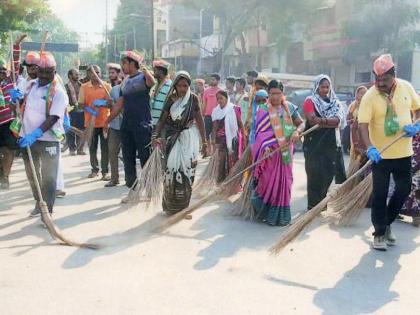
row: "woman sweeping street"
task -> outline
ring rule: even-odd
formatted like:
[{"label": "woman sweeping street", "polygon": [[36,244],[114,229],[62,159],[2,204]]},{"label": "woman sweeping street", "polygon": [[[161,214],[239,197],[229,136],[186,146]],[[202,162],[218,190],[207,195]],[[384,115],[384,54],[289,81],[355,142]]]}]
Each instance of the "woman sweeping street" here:
[{"label": "woman sweeping street", "polygon": [[299,134],[305,129],[305,125],[298,112],[297,107],[286,101],[283,91],[283,86],[281,82],[274,80],[269,83],[269,103],[265,106],[260,106],[257,112],[256,121],[256,133],[255,142],[252,146],[252,153],[254,162],[258,160],[267,154],[280,147],[280,151],[276,153],[266,160],[257,165],[253,171],[252,186],[253,187],[251,201],[256,214],[257,219],[270,225],[276,226],[277,225],[284,226],[289,224],[291,220],[290,204],[293,179],[293,166],[292,162],[293,150],[293,143],[299,139]]},{"label": "woman sweeping street", "polygon": [[316,206],[319,202],[325,198],[334,176],[337,184],[341,184],[346,178],[344,171],[344,163],[340,139],[340,127],[345,123],[345,114],[343,108],[332,87],[331,80],[327,75],[320,75],[316,78],[312,94],[305,101],[303,106],[306,119],[306,130],[317,124],[321,127],[305,138],[304,145],[305,167],[307,175],[308,209],[309,210]]},{"label": "woman sweeping street", "polygon": [[[182,71],[177,73],[176,77],[170,91],[154,133],[152,137],[155,145],[163,145],[165,161],[164,165],[165,169],[164,174],[164,192],[162,204],[164,211],[170,215],[180,211],[188,206],[191,198],[192,189],[200,146],[200,137],[202,144],[201,151],[204,156],[207,146],[205,139],[205,132],[203,119],[200,108],[200,103],[198,97],[190,91],[191,79],[189,73]],[[162,130],[164,130],[164,142],[160,138]]]},{"label": "woman sweeping street", "polygon": [[244,130],[239,110],[235,110],[235,106],[229,102],[227,92],[221,90],[216,93],[218,105],[213,111],[212,116],[213,125],[212,138],[214,142],[213,145],[218,151],[218,160],[219,166],[217,174],[217,182],[220,183],[226,178],[234,164],[237,162],[240,150],[239,141],[239,137],[240,133],[244,134]]}]

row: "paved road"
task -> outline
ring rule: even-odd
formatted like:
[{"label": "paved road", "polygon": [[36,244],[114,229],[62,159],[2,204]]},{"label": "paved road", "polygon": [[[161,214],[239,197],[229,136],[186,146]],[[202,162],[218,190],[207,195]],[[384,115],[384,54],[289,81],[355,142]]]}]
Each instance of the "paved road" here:
[{"label": "paved road", "polygon": [[[267,250],[286,229],[243,221],[229,214],[229,203],[223,202],[210,203],[194,214],[192,221],[185,221],[163,234],[154,234],[153,229],[166,220],[159,207],[146,211],[143,207],[127,209],[119,204],[120,198],[126,191],[125,187],[103,188],[103,182],[85,178],[89,174],[88,158],[64,156],[65,174],[68,196],[57,201],[55,221],[65,234],[77,240],[99,243],[105,247],[96,251],[56,245],[37,219],[27,218],[33,204],[21,161],[15,163],[11,189],[0,193],[0,302],[1,314],[183,314],[323,314],[327,315],[386,314],[417,314],[420,306],[420,251],[416,250],[420,239],[419,230],[406,223],[399,222],[394,225],[399,245],[385,253],[372,251],[370,247],[371,229],[367,210],[357,226],[339,230],[331,228],[318,220],[294,243],[277,257],[270,256]],[[293,215],[297,216],[306,206],[304,169],[302,156],[298,155],[295,162],[295,184],[293,190]]]}]

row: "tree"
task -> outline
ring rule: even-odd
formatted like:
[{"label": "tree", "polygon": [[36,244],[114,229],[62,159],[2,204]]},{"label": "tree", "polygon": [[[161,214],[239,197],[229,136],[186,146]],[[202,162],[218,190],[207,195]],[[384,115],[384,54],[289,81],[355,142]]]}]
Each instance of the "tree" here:
[{"label": "tree", "polygon": [[8,43],[7,40],[9,31],[21,31],[25,32],[31,30],[31,25],[40,19],[44,14],[48,12],[48,6],[46,0],[0,0],[0,39],[2,50],[7,50]]},{"label": "tree", "polygon": [[381,51],[392,53],[397,57],[414,48],[416,44],[420,44],[420,31],[415,27],[420,21],[420,6],[409,0],[383,0],[379,2],[367,1],[359,1],[359,12],[344,23],[342,33],[353,42],[345,51],[345,59],[349,62],[353,62],[360,57],[365,57],[369,58],[372,53],[376,53]]}]

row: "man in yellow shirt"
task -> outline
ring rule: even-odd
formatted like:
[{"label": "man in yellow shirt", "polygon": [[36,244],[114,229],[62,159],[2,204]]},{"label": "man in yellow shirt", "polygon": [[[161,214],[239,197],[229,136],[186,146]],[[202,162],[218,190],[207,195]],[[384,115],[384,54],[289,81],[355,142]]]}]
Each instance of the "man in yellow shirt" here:
[{"label": "man in yellow shirt", "polygon": [[[373,234],[374,236],[373,248],[379,250],[386,250],[388,246],[395,245],[396,239],[391,230],[391,225],[396,218],[410,192],[411,186],[411,158],[413,154],[412,139],[420,130],[420,123],[413,123],[412,113],[415,113],[415,118],[420,118],[420,100],[413,87],[409,82],[396,78],[395,66],[390,55],[382,55],[374,62],[373,71],[375,75],[375,86],[371,87],[362,99],[358,115],[359,126],[361,131],[362,139],[367,148],[367,156],[374,163],[372,171],[373,177],[372,222],[375,230]],[[387,204],[387,198],[391,173],[395,182],[395,192]],[[405,132],[405,137],[381,154],[380,152],[385,146],[400,135]]]}]

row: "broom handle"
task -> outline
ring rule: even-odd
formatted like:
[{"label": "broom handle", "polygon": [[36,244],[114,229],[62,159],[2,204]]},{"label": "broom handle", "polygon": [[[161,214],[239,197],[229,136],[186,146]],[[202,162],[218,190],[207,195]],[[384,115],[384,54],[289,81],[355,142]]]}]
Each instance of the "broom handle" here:
[{"label": "broom handle", "polygon": [[[350,177],[345,181],[348,182],[361,175],[368,167],[372,165],[372,161],[371,160],[367,160],[369,161]],[[405,133],[402,133],[396,138],[392,141],[386,145],[380,150],[380,154],[381,154],[387,150],[396,143],[400,140],[405,137]],[[418,119],[413,123],[419,123],[420,121],[420,119]]]},{"label": "broom handle", "polygon": [[45,50],[46,42],[48,34],[48,31],[45,31],[42,39],[40,50],[40,54],[42,54]]},{"label": "broom handle", "polygon": [[[222,187],[227,185],[246,172],[265,160],[269,158],[282,149],[279,147],[263,157],[258,160],[231,178],[222,183],[221,186]],[[313,126],[309,129],[301,133],[300,137],[302,137],[306,136],[319,128],[319,124]]]}]

